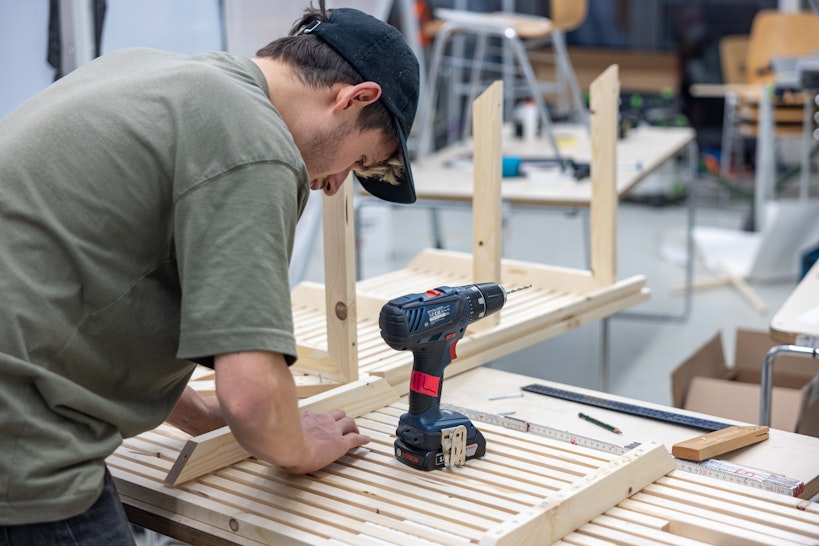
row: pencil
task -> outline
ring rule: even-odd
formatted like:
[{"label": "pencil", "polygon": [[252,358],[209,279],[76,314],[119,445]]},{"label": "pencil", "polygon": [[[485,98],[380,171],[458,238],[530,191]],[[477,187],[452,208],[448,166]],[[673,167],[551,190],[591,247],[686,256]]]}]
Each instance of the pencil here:
[{"label": "pencil", "polygon": [[622,431],[620,429],[608,424],[591,417],[581,412],[578,415],[580,418],[592,423],[617,434],[622,434]]}]

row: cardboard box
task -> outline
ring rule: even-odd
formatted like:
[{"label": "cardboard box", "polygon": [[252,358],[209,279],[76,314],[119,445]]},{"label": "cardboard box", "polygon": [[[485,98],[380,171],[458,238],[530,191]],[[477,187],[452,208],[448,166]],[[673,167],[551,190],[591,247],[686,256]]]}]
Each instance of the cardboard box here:
[{"label": "cardboard box", "polygon": [[[770,348],[780,344],[769,337],[768,333],[739,329],[736,334],[736,347],[733,365],[726,363],[719,331],[714,337],[672,372],[672,387],[673,403],[677,407],[725,418],[755,424],[759,422],[760,388],[762,362]],[[819,360],[781,353],[774,361],[771,426],[777,429],[819,437]]]}]

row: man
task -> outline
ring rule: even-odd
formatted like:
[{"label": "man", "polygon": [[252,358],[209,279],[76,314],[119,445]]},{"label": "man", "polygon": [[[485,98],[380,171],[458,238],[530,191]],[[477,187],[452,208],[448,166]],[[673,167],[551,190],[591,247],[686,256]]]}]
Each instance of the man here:
[{"label": "man", "polygon": [[[144,49],[113,52],[66,76],[0,121],[0,544],[120,544],[134,541],[103,460],[126,438],[152,428],[166,419],[195,435],[227,423],[243,446],[256,456],[298,474],[319,469],[369,440],[342,411],[299,416],[293,379],[287,367],[296,359],[287,273],[295,226],[312,188],[333,196],[352,169],[369,192],[390,201],[415,201],[406,144],[418,101],[418,63],[397,30],[358,11],[338,8],[326,15],[322,8],[307,10],[289,37],[270,43],[251,60],[220,53],[190,57]],[[217,400],[202,398],[185,387],[196,361],[215,367]]]}]

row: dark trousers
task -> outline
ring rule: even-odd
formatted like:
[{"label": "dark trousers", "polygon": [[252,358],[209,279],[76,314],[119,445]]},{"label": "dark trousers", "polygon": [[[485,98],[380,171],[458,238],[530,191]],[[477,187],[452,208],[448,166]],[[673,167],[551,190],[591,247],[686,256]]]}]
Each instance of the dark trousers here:
[{"label": "dark trousers", "polygon": [[10,526],[0,526],[0,546],[88,546],[92,545],[119,546],[136,546],[131,527],[118,496],[112,477],[106,469],[103,491],[99,499],[85,512],[77,516],[61,521]]}]

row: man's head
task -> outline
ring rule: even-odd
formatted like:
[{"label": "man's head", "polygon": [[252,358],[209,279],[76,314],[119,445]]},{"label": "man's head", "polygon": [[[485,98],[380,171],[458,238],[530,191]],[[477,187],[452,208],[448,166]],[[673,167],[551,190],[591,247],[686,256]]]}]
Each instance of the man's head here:
[{"label": "man's head", "polygon": [[339,83],[352,85],[376,83],[372,88],[377,95],[377,100],[371,100],[362,110],[356,123],[360,131],[380,130],[387,141],[396,144],[396,152],[388,159],[353,167],[358,179],[369,192],[385,200],[402,203],[410,203],[416,201],[406,142],[415,116],[419,93],[419,66],[416,58],[398,30],[382,21],[354,9],[342,8],[331,10],[328,17],[322,9],[317,10],[310,8],[294,26],[290,36],[273,42],[259,51],[257,55],[281,60],[293,67],[304,84],[312,88],[328,88]]}]

